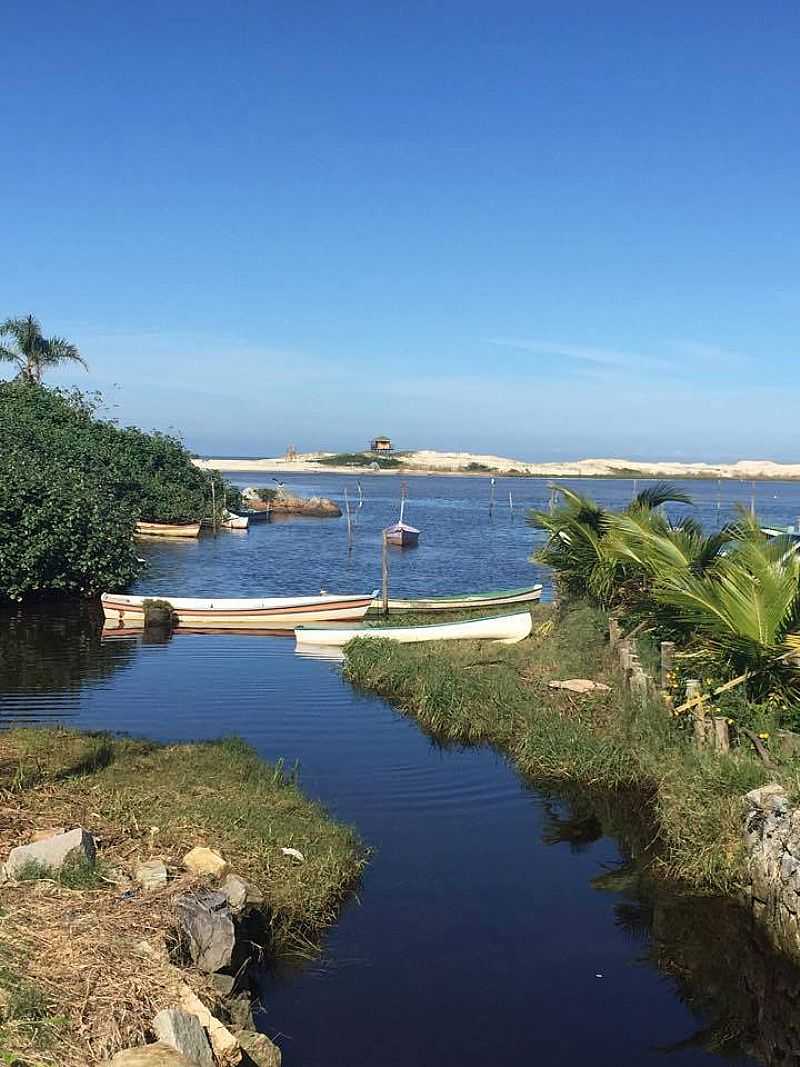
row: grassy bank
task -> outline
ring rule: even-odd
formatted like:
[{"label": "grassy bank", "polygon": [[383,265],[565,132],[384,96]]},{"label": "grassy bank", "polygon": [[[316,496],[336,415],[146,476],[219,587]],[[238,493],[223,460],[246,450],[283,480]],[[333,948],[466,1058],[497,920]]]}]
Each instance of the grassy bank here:
[{"label": "grassy bank", "polygon": [[[378,693],[418,719],[423,728],[443,742],[492,745],[509,754],[524,775],[545,783],[572,782],[594,791],[636,791],[651,809],[656,835],[651,848],[653,867],[697,890],[732,893],[742,880],[742,794],[776,777],[743,748],[722,756],[694,748],[684,720],[674,718],[659,700],[640,705],[622,695],[608,654],[606,615],[591,607],[579,606],[559,616],[549,607],[536,608],[533,638],[514,646],[459,642],[413,646],[373,640],[352,642],[347,648],[346,674],[354,684]],[[613,691],[583,696],[548,688],[548,680],[577,677],[607,682]],[[797,791],[797,765],[785,764],[778,777]]]},{"label": "grassy bank", "polygon": [[[3,912],[0,921],[0,1049],[25,1064],[72,1065],[101,1062],[111,1051],[137,1042],[158,1010],[175,1000],[177,974],[207,998],[212,995],[200,974],[175,970],[166,953],[174,923],[173,898],[197,879],[181,870],[181,857],[198,843],[219,850],[233,870],[262,889],[273,953],[305,947],[333,919],[344,896],[355,883],[364,864],[364,852],[351,830],[332,821],[320,807],[306,799],[282,766],[265,764],[241,741],[169,746],[55,729],[14,730],[0,735],[0,834],[4,857],[13,846],[30,841],[33,832],[82,825],[100,842],[96,869],[73,869],[69,876],[6,884],[1,891]],[[175,876],[164,888],[144,894],[130,877],[138,861],[162,857]],[[286,846],[301,851],[303,862],[281,852]]]}]

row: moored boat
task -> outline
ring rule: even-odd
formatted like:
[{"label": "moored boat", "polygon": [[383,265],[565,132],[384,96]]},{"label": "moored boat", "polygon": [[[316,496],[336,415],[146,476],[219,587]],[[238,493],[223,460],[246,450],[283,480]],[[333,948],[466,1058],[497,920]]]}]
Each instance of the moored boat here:
[{"label": "moored boat", "polygon": [[532,619],[529,610],[518,613],[471,620],[422,626],[394,627],[366,626],[354,627],[298,626],[295,631],[297,646],[326,646],[341,647],[353,639],[362,637],[390,639],[402,643],[413,643],[444,640],[489,640],[506,644],[516,643],[531,635]]},{"label": "moored boat", "polygon": [[421,532],[417,529],[401,521],[386,528],[384,532],[388,543],[400,546],[405,547],[417,544]]},{"label": "moored boat", "polygon": [[374,593],[363,596],[327,594],[311,596],[246,599],[215,598],[211,599],[189,598],[176,598],[159,594],[152,597],[105,593],[100,597],[107,625],[138,627],[144,626],[145,601],[152,599],[169,602],[175,614],[178,627],[211,629],[220,628],[281,628],[292,627],[302,622],[346,622],[362,620],[374,598]]},{"label": "moored boat", "polygon": [[221,525],[222,529],[247,529],[249,525],[249,516],[236,514],[226,510],[223,514]]},{"label": "moored boat", "polygon": [[399,519],[397,523],[391,525],[384,530],[384,537],[387,543],[402,547],[417,545],[420,534],[420,530],[404,522],[404,511],[407,494],[407,484],[401,483],[401,498]]},{"label": "moored boat", "polygon": [[199,536],[201,522],[177,523],[166,523],[137,521],[134,533],[138,536],[152,537],[194,538]]},{"label": "moored boat", "polygon": [[[483,593],[468,594],[423,598],[388,598],[388,609],[391,614],[411,611],[415,612],[436,613],[458,610],[482,609],[539,602],[542,592],[542,584],[537,584],[530,587],[492,591]],[[373,608],[382,608],[382,601],[377,597],[373,604]]]}]

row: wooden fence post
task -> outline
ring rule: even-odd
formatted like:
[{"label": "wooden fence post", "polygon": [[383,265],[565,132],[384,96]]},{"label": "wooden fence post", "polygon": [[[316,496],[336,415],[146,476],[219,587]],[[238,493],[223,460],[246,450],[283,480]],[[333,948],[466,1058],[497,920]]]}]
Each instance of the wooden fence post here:
[{"label": "wooden fence post", "polygon": [[384,616],[388,616],[389,612],[388,602],[389,600],[389,572],[388,549],[388,543],[386,534],[384,531],[382,545],[382,607]]},{"label": "wooden fence post", "polygon": [[730,751],[730,733],[726,716],[714,716],[712,722],[714,747],[717,752],[724,753]]},{"label": "wooden fence post", "polygon": [[670,677],[673,669],[675,646],[674,642],[668,641],[663,641],[660,646],[661,656],[661,689],[666,691],[669,687]]},{"label": "wooden fence post", "polygon": [[[691,710],[693,720],[694,734],[695,741],[699,747],[703,747],[706,742],[705,711],[702,703],[698,703]],[[700,681],[697,679],[686,679],[686,687],[685,698],[687,702],[700,696]]]}]

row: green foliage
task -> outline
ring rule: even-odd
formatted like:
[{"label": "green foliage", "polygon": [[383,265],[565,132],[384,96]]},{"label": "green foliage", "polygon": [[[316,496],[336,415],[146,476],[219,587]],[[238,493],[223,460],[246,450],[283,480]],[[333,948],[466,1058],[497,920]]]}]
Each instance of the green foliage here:
[{"label": "green foliage", "polygon": [[171,522],[190,521],[212,515],[212,480],[218,513],[226,506],[238,507],[241,498],[216,472],[209,474],[195,467],[188,452],[174,436],[121,427],[97,417],[98,397],[41,387],[26,376],[0,385],[0,597],[17,600],[34,593],[51,592],[91,595],[105,588],[123,588],[138,572],[131,536],[136,520]]},{"label": "green foliage", "polygon": [[766,538],[754,517],[742,512],[737,521],[708,536],[691,516],[674,523],[659,510],[664,501],[688,499],[662,482],[642,493],[621,513],[608,512],[589,499],[561,487],[562,504],[549,513],[535,512],[531,521],[550,535],[536,558],[554,568],[561,593],[567,598],[585,598],[614,611],[627,630],[647,631],[655,638],[676,640],[695,657],[693,671],[702,663],[705,673],[717,677],[716,687],[736,677],[745,683],[748,699],[791,706],[800,702],[800,559],[787,538]]},{"label": "green foliage", "polygon": [[324,456],[316,461],[319,465],[334,466],[368,467],[375,464],[381,469],[394,469],[402,466],[401,461],[395,456],[386,456],[375,453],[343,453]]}]

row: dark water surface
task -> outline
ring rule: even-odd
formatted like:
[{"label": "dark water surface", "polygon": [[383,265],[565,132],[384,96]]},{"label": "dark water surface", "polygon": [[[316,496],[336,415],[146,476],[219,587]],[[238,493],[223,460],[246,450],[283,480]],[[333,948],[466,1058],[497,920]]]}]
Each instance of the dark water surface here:
[{"label": "dark water surface", "polygon": [[[266,758],[300,762],[301,784],[341,819],[353,823],[375,852],[362,884],[327,937],[322,958],[298,970],[283,969],[266,976],[261,1026],[280,1041],[286,1067],[519,1065],[652,1064],[711,1065],[722,1061],[745,1063],[744,1048],[770,1064],[795,1062],[794,991],[800,988],[796,972],[768,955],[741,913],[716,902],[693,901],[645,892],[614,841],[601,833],[610,815],[533,789],[500,757],[486,749],[441,749],[383,701],[353,691],[330,664],[296,656],[293,640],[252,635],[176,635],[161,644],[135,637],[100,640],[100,621],[90,613],[64,610],[0,617],[0,714],[4,723],[59,721],[177,741],[239,733]],[[397,478],[366,478],[353,551],[347,554],[344,520],[284,521],[186,544],[157,544],[143,548],[151,566],[138,588],[156,594],[262,595],[316,591],[360,592],[378,585],[380,528],[396,516]],[[489,487],[484,479],[413,478],[407,518],[424,531],[419,548],[392,556],[393,591],[399,595],[527,584],[537,573],[526,561],[535,536],[523,520],[522,506],[546,504],[547,488],[541,480],[498,480],[494,516],[488,515]],[[757,504],[766,519],[787,524],[800,508],[800,485],[759,484]],[[724,519],[737,499],[749,504],[750,484],[728,486],[718,510],[716,483],[690,483],[708,525]],[[356,500],[355,481],[338,476],[300,477],[292,488],[339,496],[346,483]],[[610,504],[630,497],[631,482],[595,481],[588,489]],[[508,487],[513,493],[515,515],[508,513]]]}]

